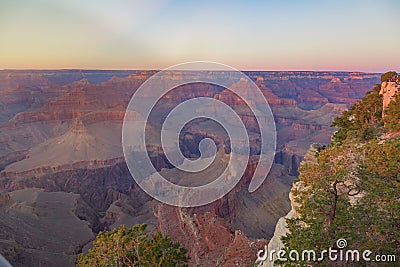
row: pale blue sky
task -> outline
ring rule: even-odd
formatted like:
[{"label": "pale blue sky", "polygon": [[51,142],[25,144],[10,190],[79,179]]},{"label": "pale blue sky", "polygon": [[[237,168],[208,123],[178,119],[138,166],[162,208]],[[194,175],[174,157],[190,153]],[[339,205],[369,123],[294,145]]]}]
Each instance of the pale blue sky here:
[{"label": "pale blue sky", "polygon": [[97,0],[58,0],[1,0],[0,5],[0,68],[72,68],[117,69],[159,69],[186,61],[201,60],[215,61],[230,65],[238,69],[281,70],[336,70],[385,71],[389,69],[400,70],[400,16],[400,0],[363,0],[257,1],[216,1],[120,0],[113,1]]}]

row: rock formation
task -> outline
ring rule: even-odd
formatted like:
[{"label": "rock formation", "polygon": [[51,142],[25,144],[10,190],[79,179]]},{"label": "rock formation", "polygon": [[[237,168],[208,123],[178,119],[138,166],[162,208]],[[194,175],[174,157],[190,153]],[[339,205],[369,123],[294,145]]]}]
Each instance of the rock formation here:
[{"label": "rock formation", "polygon": [[86,244],[95,237],[87,220],[82,218],[90,218],[95,212],[82,200],[78,194],[74,194],[63,192],[45,192],[41,189],[28,189],[20,190],[9,193],[5,196],[2,192],[0,199],[0,252],[12,263],[18,263],[19,266],[57,266],[73,265],[75,261],[75,254]]},{"label": "rock formation", "polygon": [[[182,101],[198,96],[212,97],[221,100],[236,109],[251,133],[252,159],[238,185],[225,197],[209,205],[190,210],[174,208],[158,203],[143,192],[132,179],[123,158],[121,146],[121,127],[126,107],[132,94],[155,71],[0,71],[0,190],[8,191],[0,199],[1,210],[5,212],[0,218],[2,235],[0,250],[13,264],[24,265],[32,258],[36,264],[51,266],[72,266],[76,256],[98,231],[115,227],[122,223],[128,226],[138,223],[148,223],[150,230],[158,229],[189,247],[193,264],[212,265],[218,263],[228,265],[244,265],[255,259],[257,250],[264,246],[266,241],[258,239],[272,237],[276,221],[290,210],[288,195],[299,164],[310,144],[314,142],[329,143],[332,130],[329,126],[333,118],[366,93],[379,78],[377,74],[300,72],[246,72],[260,88],[270,105],[276,120],[278,140],[275,162],[269,176],[259,189],[251,195],[247,190],[249,180],[257,162],[253,159],[259,150],[258,127],[238,97],[227,90],[210,85],[190,84],[177,88],[160,100],[160,106],[155,111],[155,119],[150,121],[151,149],[151,158],[157,169],[174,173],[157,141],[159,125],[168,111]],[[226,142],[221,132],[202,122],[192,127],[182,140],[182,148],[187,155],[195,156],[198,141],[205,137],[212,137],[218,145]],[[56,224],[45,232],[39,224],[56,217]],[[64,241],[65,230],[83,234]],[[65,223],[60,220],[55,209],[63,211],[66,217]],[[183,235],[194,238],[185,241]],[[19,240],[16,244],[9,240]]]},{"label": "rock formation", "polygon": [[[277,223],[275,229],[273,236],[270,240],[267,247],[267,252],[275,251],[277,252],[283,248],[283,244],[280,238],[284,236],[288,233],[288,231],[286,223],[286,219],[297,218],[298,214],[296,210],[299,204],[293,201],[292,193],[289,193],[289,198],[291,201],[291,209],[288,214],[280,218]],[[316,162],[315,154],[321,150],[322,146],[318,144],[312,144],[306,153],[303,160],[301,164],[312,164]],[[276,260],[276,253],[272,255],[271,259],[268,254],[267,260],[263,261],[264,262],[259,262],[259,266],[266,267],[274,267],[273,261]],[[301,188],[301,182],[297,182],[293,184],[292,192],[293,192]]]},{"label": "rock formation", "polygon": [[266,245],[266,240],[251,240],[239,230],[234,231],[231,227],[228,222],[210,212],[206,212],[202,214],[192,214],[185,209],[160,204],[158,210],[159,230],[164,234],[173,236],[174,240],[179,242],[189,249],[189,266],[246,266],[254,262],[256,253],[259,247]]},{"label": "rock formation", "polygon": [[381,87],[380,93],[383,97],[383,116],[385,116],[385,110],[393,99],[397,92],[399,91],[400,87],[400,81],[388,81],[386,82],[382,82]]}]

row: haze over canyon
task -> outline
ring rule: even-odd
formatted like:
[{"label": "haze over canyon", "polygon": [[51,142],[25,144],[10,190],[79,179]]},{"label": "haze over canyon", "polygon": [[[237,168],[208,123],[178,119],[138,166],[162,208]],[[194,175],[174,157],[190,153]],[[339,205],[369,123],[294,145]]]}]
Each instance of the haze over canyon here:
[{"label": "haze over canyon", "polygon": [[198,120],[194,123],[189,123],[180,136],[180,148],[185,156],[195,158],[199,156],[198,144],[205,136],[213,139],[218,149],[218,158],[205,172],[189,181],[168,162],[157,141],[160,133],[159,125],[171,108],[188,99],[201,96],[217,99],[231,106],[243,121],[250,135],[251,156],[244,175],[234,189],[221,199],[208,205],[195,208],[178,208],[157,202],[140,189],[131,176],[125,163],[121,145],[122,122],[129,99],[142,83],[157,71],[44,70],[27,71],[1,70],[0,78],[0,253],[16,266],[73,266],[78,253],[87,250],[98,232],[124,224],[128,227],[138,223],[148,223],[150,231],[158,230],[189,249],[190,265],[212,266],[216,265],[251,264],[256,259],[256,253],[272,237],[277,220],[290,210],[289,192],[303,156],[312,143],[329,143],[334,129],[330,127],[331,121],[379,82],[380,74],[352,72],[267,72],[257,71],[245,72],[261,90],[273,112],[277,130],[277,148],[273,166],[266,180],[256,192],[250,194],[247,189],[259,157],[259,130],[254,118],[240,99],[226,88],[200,83],[182,85],[162,98],[148,123],[149,155],[155,167],[174,182],[195,185],[207,183],[211,173],[220,172],[226,165],[229,143],[223,130],[208,120]]}]

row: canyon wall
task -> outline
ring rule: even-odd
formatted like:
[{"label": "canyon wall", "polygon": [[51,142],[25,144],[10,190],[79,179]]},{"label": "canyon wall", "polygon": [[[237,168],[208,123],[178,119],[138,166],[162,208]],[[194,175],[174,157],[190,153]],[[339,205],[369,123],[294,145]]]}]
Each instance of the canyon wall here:
[{"label": "canyon wall", "polygon": [[[296,203],[293,199],[292,193],[290,193],[289,198],[291,202],[291,210],[284,216],[279,219],[276,225],[274,233],[268,244],[267,249],[268,256],[266,260],[261,262],[258,262],[258,266],[263,267],[271,267],[275,266],[273,262],[277,259],[276,253],[268,254],[272,251],[279,252],[284,246],[281,238],[287,234],[288,232],[286,221],[286,219],[290,219],[295,218],[299,216],[296,210],[299,206],[299,203]],[[309,165],[315,163],[316,160],[315,155],[317,153],[322,149],[322,146],[318,144],[312,144],[306,153],[304,159],[301,163],[302,165],[304,164]],[[301,182],[295,182],[292,187],[291,192],[301,189]],[[272,257],[269,256],[272,255]]]},{"label": "canyon wall", "polygon": [[385,116],[385,111],[390,103],[393,99],[396,94],[400,89],[400,83],[396,82],[384,82],[381,84],[381,88],[380,93],[383,97],[383,116]]},{"label": "canyon wall", "polygon": [[[164,96],[150,121],[149,133],[154,139],[149,146],[151,159],[157,170],[173,172],[158,142],[160,125],[169,110],[182,101],[199,96],[212,97],[226,103],[237,111],[251,134],[252,155],[244,176],[233,190],[223,198],[209,205],[192,209],[182,209],[161,204],[151,198],[139,188],[132,178],[124,161],[121,144],[122,122],[129,99],[137,89],[154,71],[78,71],[0,71],[0,190],[7,192],[0,205],[6,214],[12,212],[15,218],[22,218],[20,225],[4,220],[0,229],[0,253],[5,254],[13,264],[24,266],[31,256],[37,262],[52,266],[60,265],[60,260],[65,260],[65,266],[72,266],[77,253],[87,250],[88,244],[99,230],[110,229],[122,224],[129,226],[138,223],[147,223],[151,231],[159,230],[171,236],[172,240],[182,242],[189,250],[192,265],[207,266],[217,264],[242,266],[255,261],[257,250],[261,248],[273,234],[277,220],[290,210],[289,192],[301,161],[311,143],[328,143],[333,130],[330,126],[332,119],[365,94],[379,78],[377,74],[321,72],[245,72],[257,85],[271,106],[275,119],[278,139],[275,160],[269,175],[262,186],[251,195],[247,190],[250,179],[257,163],[257,153],[260,149],[259,129],[254,118],[243,105],[241,100],[224,88],[208,85],[188,85],[178,88]],[[192,126],[182,138],[182,148],[185,155],[196,156],[198,152],[198,142],[205,137],[211,137],[218,145],[229,144],[222,133],[204,122]],[[64,237],[58,229],[65,229],[62,215],[53,212],[58,202],[66,197],[71,205],[61,208],[84,234],[81,239],[72,235],[67,247],[61,245]],[[46,233],[32,230],[31,238],[25,239],[30,233],[22,231],[20,237],[11,236],[9,231],[18,231],[31,216],[40,216],[41,220],[54,219],[55,225]],[[22,198],[14,199],[14,203],[24,202],[24,198],[29,198],[28,204],[11,205],[7,199],[14,193]],[[50,242],[68,254],[63,258],[59,258],[57,252],[45,245]],[[26,206],[43,206],[39,213]],[[44,205],[42,200],[48,198],[52,199]],[[29,229],[33,229],[39,221],[35,221]],[[49,213],[57,217],[46,217]],[[175,179],[183,179],[178,174]],[[23,209],[13,209],[19,205]]]}]

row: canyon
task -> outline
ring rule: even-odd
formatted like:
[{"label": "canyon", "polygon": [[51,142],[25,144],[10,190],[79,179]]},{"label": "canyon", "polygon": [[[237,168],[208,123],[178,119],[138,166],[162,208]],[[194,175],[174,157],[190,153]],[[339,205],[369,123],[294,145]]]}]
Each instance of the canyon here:
[{"label": "canyon", "polygon": [[[259,87],[272,109],[277,131],[277,148],[273,166],[266,180],[256,192],[250,194],[247,189],[258,160],[259,146],[259,130],[254,117],[238,97],[227,89],[208,84],[189,84],[176,88],[161,99],[148,122],[149,156],[155,168],[177,182],[185,177],[173,168],[166,158],[159,143],[160,125],[172,108],[185,100],[201,96],[217,99],[231,106],[239,115],[250,134],[251,157],[243,177],[233,190],[217,201],[204,206],[193,208],[172,207],[152,199],[133,180],[125,162],[122,147],[122,124],[130,98],[143,82],[157,71],[113,71],[81,70],[28,71],[2,70],[0,74],[0,215],[0,251],[14,266],[73,266],[77,253],[86,252],[97,233],[124,224],[128,227],[138,223],[147,223],[150,231],[159,231],[188,248],[191,266],[247,266],[256,260],[256,252],[273,237],[277,221],[291,210],[289,194],[300,163],[312,143],[328,144],[334,129],[329,126],[334,119],[379,82],[380,74],[351,72],[266,72],[258,71],[244,72]],[[188,126],[180,138],[182,152],[186,157],[198,158],[198,144],[205,136],[213,139],[219,149],[229,144],[223,131],[205,120]],[[220,172],[225,166],[223,160],[210,166],[209,173]],[[208,177],[197,177],[203,183]]]}]

